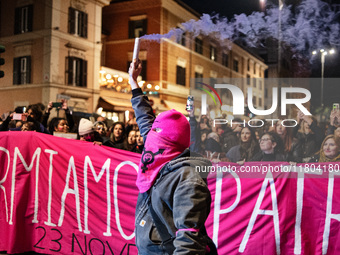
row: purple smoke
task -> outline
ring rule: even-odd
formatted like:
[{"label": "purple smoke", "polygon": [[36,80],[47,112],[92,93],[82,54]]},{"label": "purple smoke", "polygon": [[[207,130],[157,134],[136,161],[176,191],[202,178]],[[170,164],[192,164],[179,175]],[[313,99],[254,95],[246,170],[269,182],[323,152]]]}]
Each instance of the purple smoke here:
[{"label": "purple smoke", "polygon": [[[294,8],[291,6],[285,6],[281,9],[281,13],[278,8],[271,8],[267,9],[266,13],[260,12],[255,12],[248,16],[244,14],[237,15],[231,20],[217,16],[219,15],[211,16],[205,13],[198,21],[190,20],[181,24],[181,29],[177,28],[164,35],[156,34],[144,35],[143,39],[159,41],[163,39],[177,38],[186,32],[192,33],[194,37],[200,35],[210,36],[231,46],[230,41],[234,41],[240,39],[250,47],[256,47],[261,45],[261,41],[270,37],[282,41],[284,46],[288,47],[299,54],[329,46],[335,46],[339,45],[340,39],[340,28],[338,18],[338,13],[335,13],[328,4],[317,0],[303,0],[300,5]],[[281,16],[281,29],[279,34],[279,13]]]}]

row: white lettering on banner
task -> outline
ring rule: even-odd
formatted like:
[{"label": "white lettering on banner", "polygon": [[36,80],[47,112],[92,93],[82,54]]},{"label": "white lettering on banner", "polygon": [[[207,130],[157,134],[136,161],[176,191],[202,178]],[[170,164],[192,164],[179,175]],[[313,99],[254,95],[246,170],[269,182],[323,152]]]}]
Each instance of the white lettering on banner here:
[{"label": "white lettering on banner", "polygon": [[0,151],[2,151],[6,153],[7,155],[7,167],[4,178],[1,180],[0,181],[0,189],[2,189],[4,194],[4,198],[6,214],[6,222],[8,222],[8,212],[7,197],[5,187],[1,184],[4,183],[6,181],[9,170],[10,164],[10,156],[9,152],[6,148],[0,147]]},{"label": "white lettering on banner", "polygon": [[327,205],[326,213],[325,226],[323,235],[322,250],[322,255],[327,254],[329,239],[330,231],[331,219],[336,219],[334,220],[340,221],[340,214],[332,214],[333,193],[334,185],[334,175],[340,175],[340,173],[339,172],[335,172],[331,171],[333,172],[329,172],[328,185]]},{"label": "white lettering on banner", "polygon": [[233,204],[227,208],[222,210],[220,209],[221,205],[222,191],[222,187],[223,173],[218,171],[216,175],[216,186],[214,206],[214,213],[213,234],[213,241],[218,247],[218,235],[220,223],[220,215],[223,214],[228,213],[234,210],[239,203],[240,202],[241,194],[241,184],[239,176],[235,173],[230,173],[234,178],[236,182],[237,193],[236,198]]},{"label": "white lettering on banner", "polygon": [[[272,173],[268,171],[262,185],[259,196],[257,200],[246,231],[239,248],[239,252],[243,253],[247,244],[251,232],[254,226],[256,219],[257,215],[266,215],[273,216],[274,229],[276,248],[276,254],[280,255],[280,240],[279,221],[277,201],[277,197],[275,187],[274,181]],[[270,186],[272,202],[272,210],[268,210],[260,209],[265,193],[267,186],[269,181]]]},{"label": "white lettering on banner", "polygon": [[38,191],[39,171],[39,163],[41,151],[41,148],[38,147],[35,151],[33,155],[31,163],[28,167],[23,157],[18,148],[19,147],[15,147],[14,152],[13,168],[12,175],[11,199],[11,212],[9,224],[12,225],[13,223],[13,218],[14,198],[15,183],[16,177],[15,179],[17,160],[18,155],[26,171],[31,171],[33,167],[33,164],[36,157],[36,176],[35,191],[34,212],[34,216],[32,222],[33,223],[38,223],[37,217],[39,204],[38,203]]},{"label": "white lettering on banner", "polygon": [[52,187],[53,161],[53,155],[59,154],[57,153],[59,152],[47,149],[46,148],[45,152],[50,154],[49,159],[49,164],[50,162],[49,169],[49,173],[48,186],[49,190],[48,197],[48,203],[47,207],[48,215],[48,220],[44,222],[46,224],[44,225],[52,226],[56,226],[56,224],[52,223],[51,220],[51,214],[52,196]]},{"label": "white lettering on banner", "polygon": [[[76,170],[73,156],[71,156],[69,162],[67,174],[65,182],[66,182],[64,190],[62,195],[61,202],[61,210],[59,219],[58,224],[59,227],[62,226],[63,221],[65,212],[65,202],[67,194],[73,194],[75,195],[76,205],[76,210],[78,226],[79,231],[82,231],[80,216],[80,201],[79,190],[77,180]],[[69,188],[69,186],[71,171],[73,172],[74,189]]]},{"label": "white lettering on banner", "polygon": [[111,160],[109,159],[106,160],[99,174],[97,175],[94,168],[91,160],[89,156],[85,156],[84,169],[84,233],[86,234],[90,234],[90,232],[88,228],[88,183],[87,179],[88,171],[88,166],[90,166],[91,171],[94,178],[97,183],[99,182],[105,171],[106,171],[106,187],[107,207],[107,228],[106,232],[103,233],[104,236],[112,236],[111,231],[110,223],[111,217],[111,206],[110,185],[110,168]]},{"label": "white lettering on banner", "polygon": [[296,210],[295,231],[294,250],[294,254],[301,254],[301,241],[302,243],[301,236],[301,229],[302,213],[303,203],[304,183],[304,175],[305,173],[309,174],[313,174],[320,175],[323,173],[319,171],[310,171],[304,168],[298,168],[290,166],[289,172],[298,172],[297,184],[296,205]]},{"label": "white lettering on banner", "polygon": [[117,226],[118,230],[123,238],[127,240],[130,240],[134,238],[135,234],[133,233],[129,236],[127,236],[124,232],[120,223],[119,211],[118,202],[118,173],[121,168],[125,165],[129,165],[133,167],[136,171],[138,174],[138,167],[135,163],[128,161],[124,161],[117,166],[114,173],[114,182],[113,186],[114,198],[115,214]]}]

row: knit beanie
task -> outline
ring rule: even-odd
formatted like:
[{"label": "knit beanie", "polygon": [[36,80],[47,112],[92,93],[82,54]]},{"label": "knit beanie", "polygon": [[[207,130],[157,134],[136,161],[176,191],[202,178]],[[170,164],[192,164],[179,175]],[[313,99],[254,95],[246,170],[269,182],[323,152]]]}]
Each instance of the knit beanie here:
[{"label": "knit beanie", "polygon": [[170,141],[184,150],[190,146],[190,125],[188,121],[184,115],[174,109],[167,111],[163,112],[157,116],[152,126],[152,130],[158,131],[156,129],[160,130],[159,135],[169,141]]},{"label": "knit beanie", "polygon": [[90,120],[83,118],[82,118],[79,123],[79,134],[80,136],[85,135],[89,133],[93,132],[93,124]]}]

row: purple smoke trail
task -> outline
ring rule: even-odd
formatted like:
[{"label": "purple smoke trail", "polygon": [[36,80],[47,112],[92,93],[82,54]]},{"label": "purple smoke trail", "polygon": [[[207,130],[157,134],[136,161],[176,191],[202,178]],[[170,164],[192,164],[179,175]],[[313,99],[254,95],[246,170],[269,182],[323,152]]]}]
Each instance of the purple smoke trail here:
[{"label": "purple smoke trail", "polygon": [[[185,32],[191,32],[194,37],[200,35],[210,36],[230,46],[230,41],[234,41],[240,39],[250,47],[256,47],[261,45],[261,41],[270,37],[275,39],[279,39],[278,23],[279,11],[277,8],[269,8],[265,14],[262,12],[255,12],[248,16],[244,14],[237,15],[231,20],[217,16],[211,16],[207,14],[203,14],[199,20],[190,20],[181,24],[181,29],[177,28],[164,35],[156,34],[144,35],[142,39],[152,40],[160,42],[161,39],[179,38]],[[335,46],[339,45],[340,39],[340,29],[339,22],[335,20],[338,19],[338,14],[331,10],[329,5],[319,0],[303,0],[294,10],[292,6],[285,6],[281,11],[281,40],[285,46],[289,47],[294,51],[300,54],[309,52],[312,50],[322,48],[326,46]]]}]

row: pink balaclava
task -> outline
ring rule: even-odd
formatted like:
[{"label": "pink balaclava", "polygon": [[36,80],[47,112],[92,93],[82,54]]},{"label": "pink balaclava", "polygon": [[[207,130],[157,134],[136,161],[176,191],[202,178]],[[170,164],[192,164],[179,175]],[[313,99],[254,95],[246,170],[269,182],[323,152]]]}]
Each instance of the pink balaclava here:
[{"label": "pink balaclava", "polygon": [[165,164],[179,155],[190,145],[190,126],[188,121],[184,115],[175,110],[170,110],[160,114],[155,120],[150,131],[148,133],[139,167],[136,184],[140,192],[140,193],[147,192],[153,184],[160,170]]}]

